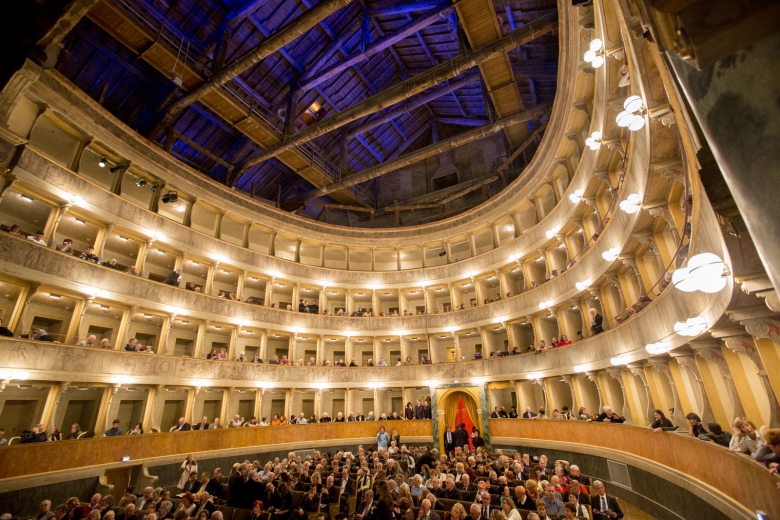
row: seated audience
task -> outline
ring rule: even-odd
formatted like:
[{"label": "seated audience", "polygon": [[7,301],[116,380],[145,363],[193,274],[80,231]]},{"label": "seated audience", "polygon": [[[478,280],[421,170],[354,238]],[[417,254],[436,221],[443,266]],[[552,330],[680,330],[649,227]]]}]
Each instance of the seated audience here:
[{"label": "seated audience", "polygon": [[626,419],[613,412],[615,411],[609,406],[604,406],[602,414],[597,417],[596,422],[600,422],[623,423]]},{"label": "seated audience", "polygon": [[674,426],[660,409],[657,409],[653,411],[654,420],[652,424],[651,422],[650,428],[657,432],[674,429]]},{"label": "seated audience", "polygon": [[45,240],[44,239],[44,235],[43,231],[36,231],[35,235],[31,236],[28,236],[27,239],[32,241],[38,244],[43,246],[47,246],[47,244]]},{"label": "seated audience", "polygon": [[55,250],[67,254],[73,254],[72,243],[72,239],[66,237],[62,243],[55,244]]},{"label": "seated audience", "polygon": [[84,252],[78,258],[83,259],[93,263],[100,264],[100,258],[94,254],[95,248],[89,245]]},{"label": "seated audience", "polygon": [[764,443],[762,436],[756,429],[755,425],[751,420],[746,417],[740,417],[734,420],[733,436],[729,445],[730,450],[736,452],[747,453],[754,458],[759,449]]}]

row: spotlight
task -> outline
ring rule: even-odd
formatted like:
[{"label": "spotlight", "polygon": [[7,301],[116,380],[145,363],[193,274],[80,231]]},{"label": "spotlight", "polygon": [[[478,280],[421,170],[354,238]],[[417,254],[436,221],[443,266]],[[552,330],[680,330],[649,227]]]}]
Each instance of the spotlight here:
[{"label": "spotlight", "polygon": [[140,179],[136,182],[136,186],[138,187],[142,187],[146,185],[147,183],[148,182],[144,179]]},{"label": "spotlight", "polygon": [[169,192],[163,195],[161,199],[163,203],[170,203],[177,202],[178,200],[178,195],[176,191],[169,191]]},{"label": "spotlight", "polygon": [[158,189],[158,185],[156,184],[149,184],[148,187],[150,191],[154,192]]},{"label": "spotlight", "polygon": [[106,167],[106,166],[108,162],[107,158],[105,156],[101,156],[99,159],[98,163],[99,167],[103,168]]}]

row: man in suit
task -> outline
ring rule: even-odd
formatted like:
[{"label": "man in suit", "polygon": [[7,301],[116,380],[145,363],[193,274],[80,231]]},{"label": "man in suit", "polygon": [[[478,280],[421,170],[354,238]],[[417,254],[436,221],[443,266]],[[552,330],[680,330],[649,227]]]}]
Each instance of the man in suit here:
[{"label": "man in suit", "polygon": [[131,503],[124,507],[123,513],[116,516],[116,520],[126,520],[137,519],[137,516],[135,514],[135,504]]},{"label": "man in suit", "polygon": [[428,401],[426,400],[423,404],[423,411],[424,419],[431,420],[432,418],[432,412],[431,407]]},{"label": "man in suit", "polygon": [[536,414],[532,412],[530,407],[526,407],[525,411],[522,416],[522,418],[527,419],[531,419],[536,417]]},{"label": "man in suit", "polygon": [[420,400],[421,399],[416,399],[416,404],[414,408],[414,419],[416,420],[420,420],[424,419],[424,408]]},{"label": "man in suit", "polygon": [[591,504],[593,512],[594,520],[620,519],[624,516],[615,498],[607,496],[604,485],[601,481],[596,480],[593,484],[596,494],[591,497]]},{"label": "man in suit", "polygon": [[468,474],[464,473],[460,478],[459,487],[463,493],[475,492],[477,489],[474,484],[470,482],[470,478]]},{"label": "man in suit", "polygon": [[262,481],[259,474],[255,469],[248,472],[246,483],[245,481],[241,494],[242,508],[247,509],[251,509],[255,500],[262,495],[265,489],[265,485]]},{"label": "man in suit", "polygon": [[469,445],[469,435],[466,429],[465,423],[461,423],[459,430],[458,446],[462,448],[465,446]]},{"label": "man in suit", "polygon": [[195,511],[193,515],[196,519],[201,511],[207,511],[210,518],[215,509],[214,504],[210,500],[210,494],[206,492],[202,492],[198,497],[199,501],[196,506]]},{"label": "man in suit", "polygon": [[340,485],[341,491],[340,508],[340,512],[346,513],[348,508],[348,498],[355,494],[356,484],[355,479],[350,478],[349,469],[344,467],[341,473],[341,480]]},{"label": "man in suit", "polygon": [[354,412],[349,412],[348,419],[347,417],[347,422],[356,422],[357,420],[354,415]]},{"label": "man in suit", "polygon": [[212,474],[212,477],[209,481],[204,490],[208,494],[218,500],[222,494],[223,486],[221,482],[222,474],[220,468],[215,468]]},{"label": "man in suit", "polygon": [[490,417],[493,418],[501,418],[501,410],[499,406],[495,406],[497,407],[494,407],[494,411],[492,412]]},{"label": "man in suit", "polygon": [[375,506],[374,499],[374,494],[372,490],[366,490],[363,495],[364,499],[361,503],[355,510],[355,512],[353,516],[354,520],[368,520],[374,517],[374,512]]},{"label": "man in suit", "polygon": [[454,449],[456,441],[456,437],[450,427],[446,427],[444,435],[444,439],[445,451],[448,453],[455,450]]},{"label": "man in suit", "polygon": [[208,418],[204,416],[201,421],[201,422],[192,427],[193,430],[205,430],[209,429]]},{"label": "man in suit", "polygon": [[247,469],[244,464],[240,464],[235,473],[231,475],[228,481],[228,494],[227,505],[233,507],[240,507],[245,483],[244,480],[244,474],[246,473]]},{"label": "man in suit", "polygon": [[489,520],[492,509],[491,508],[491,497],[488,491],[483,491],[481,494],[481,500],[479,505],[480,509],[480,520]]},{"label": "man in suit", "polygon": [[189,423],[186,422],[184,416],[179,419],[178,425],[175,429],[174,431],[189,431],[192,429]]},{"label": "man in suit", "polygon": [[515,407],[513,405],[510,409],[509,416],[509,418],[518,418],[518,415]]},{"label": "man in suit", "polygon": [[430,500],[424,499],[421,503],[420,511],[418,516],[418,520],[441,520],[439,515],[434,511],[432,510],[432,506]]}]

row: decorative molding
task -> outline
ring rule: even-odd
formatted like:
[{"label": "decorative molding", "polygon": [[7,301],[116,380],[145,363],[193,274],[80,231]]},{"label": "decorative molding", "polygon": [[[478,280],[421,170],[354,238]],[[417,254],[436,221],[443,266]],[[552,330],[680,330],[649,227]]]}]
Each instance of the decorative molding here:
[{"label": "decorative molding", "polygon": [[744,321],[740,321],[740,325],[744,325],[748,333],[758,338],[767,339],[780,344],[780,321],[775,319],[763,318],[753,319]]},{"label": "decorative molding", "polygon": [[685,183],[684,178],[684,171],[681,159],[677,158],[669,161],[651,164],[650,169],[653,172],[660,175],[665,178],[673,180],[683,184]]}]

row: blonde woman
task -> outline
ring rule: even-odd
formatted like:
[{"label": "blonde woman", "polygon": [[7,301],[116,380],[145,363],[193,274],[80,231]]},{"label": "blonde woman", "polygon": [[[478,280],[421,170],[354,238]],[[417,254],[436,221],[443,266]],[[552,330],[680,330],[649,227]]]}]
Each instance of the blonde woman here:
[{"label": "blonde woman", "polygon": [[507,520],[521,520],[521,516],[516,508],[514,501],[510,498],[505,498],[501,505],[503,513]]},{"label": "blonde woman", "polygon": [[464,506],[460,502],[453,504],[450,514],[450,520],[467,520],[467,515]]},{"label": "blonde woman", "polygon": [[491,512],[490,516],[490,520],[507,520],[507,518],[502,510],[496,509],[495,509]]}]

